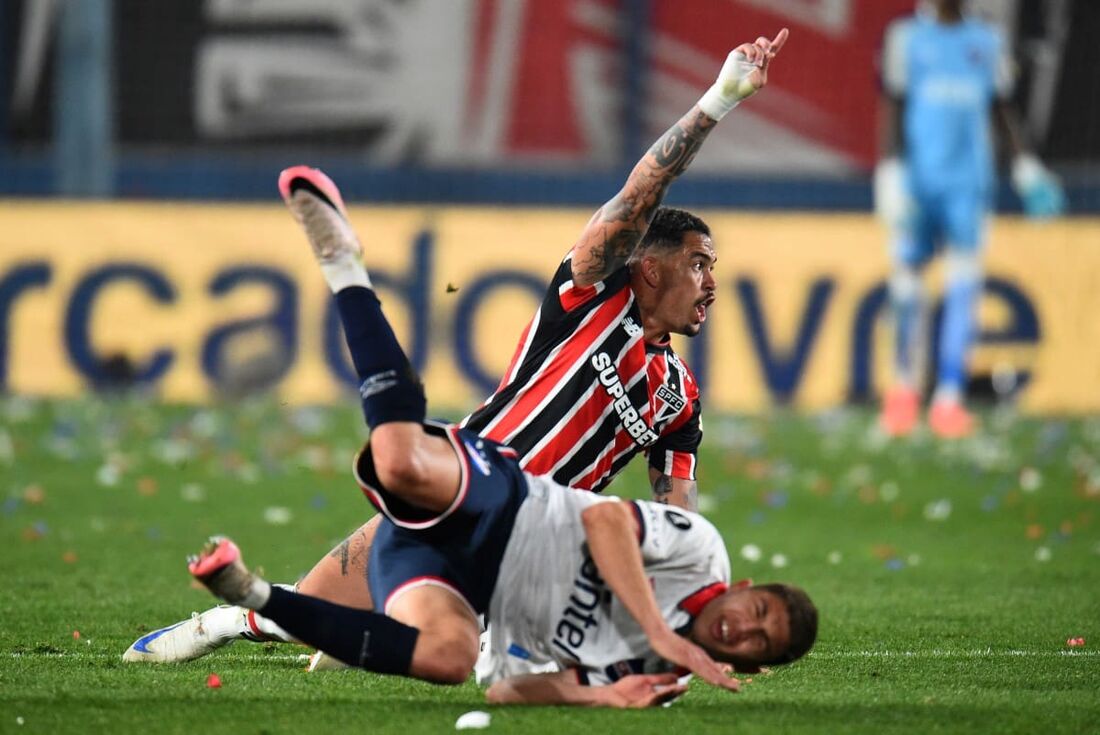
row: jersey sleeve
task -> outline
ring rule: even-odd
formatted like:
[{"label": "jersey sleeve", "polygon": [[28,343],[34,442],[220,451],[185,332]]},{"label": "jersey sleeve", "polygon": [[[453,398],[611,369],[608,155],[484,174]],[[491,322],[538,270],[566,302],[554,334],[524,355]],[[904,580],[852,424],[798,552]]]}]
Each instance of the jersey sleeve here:
[{"label": "jersey sleeve", "polygon": [[696,396],[691,403],[691,413],[686,420],[673,430],[663,435],[649,448],[648,455],[649,466],[662,474],[676,479],[695,480],[695,475],[697,454],[702,438],[701,403]]},{"label": "jersey sleeve", "polygon": [[671,565],[698,573],[705,572],[707,577],[717,581],[729,581],[729,563],[724,543],[715,527],[699,514],[651,501],[636,500],[632,501],[639,526],[639,542],[643,560],[647,567],[654,565]]},{"label": "jersey sleeve", "polygon": [[908,39],[910,35],[912,22],[910,18],[895,21],[888,26],[884,39],[881,61],[881,82],[883,91],[891,97],[900,98],[905,96],[907,92],[908,76]]},{"label": "jersey sleeve", "polygon": [[629,278],[629,272],[626,266],[621,267],[602,280],[587,286],[579,286],[574,283],[572,271],[572,254],[570,253],[563,261],[554,275],[543,302],[543,308],[550,314],[570,314],[581,310],[587,305],[594,305],[601,302],[627,285]]}]

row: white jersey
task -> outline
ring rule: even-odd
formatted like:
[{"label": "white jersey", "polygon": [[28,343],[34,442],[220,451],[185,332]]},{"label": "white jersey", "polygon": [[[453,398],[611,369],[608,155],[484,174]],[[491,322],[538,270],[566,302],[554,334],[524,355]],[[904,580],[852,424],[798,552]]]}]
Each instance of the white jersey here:
[{"label": "white jersey", "polygon": [[[566,488],[544,477],[527,474],[528,496],[520,508],[504,555],[488,612],[487,642],[477,668],[479,683],[488,684],[510,675],[575,668],[582,683],[607,684],[627,674],[672,670],[668,663],[657,657],[640,627],[604,584],[588,552],[580,513],[598,502],[619,502],[616,498]],[[670,627],[677,630],[691,622],[692,614],[681,604],[701,591],[730,581],[730,565],[724,543],[714,526],[700,515],[649,501],[632,501],[640,524],[642,557],[659,606]]]}]

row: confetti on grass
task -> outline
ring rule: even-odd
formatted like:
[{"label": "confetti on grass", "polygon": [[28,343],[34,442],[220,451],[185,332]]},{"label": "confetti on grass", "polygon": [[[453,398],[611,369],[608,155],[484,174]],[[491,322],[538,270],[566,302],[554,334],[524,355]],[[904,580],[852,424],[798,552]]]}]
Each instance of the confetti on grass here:
[{"label": "confetti on grass", "polygon": [[741,547],[740,553],[741,557],[747,561],[752,562],[758,561],[762,558],[763,554],[760,548],[754,544],[747,544]]}]

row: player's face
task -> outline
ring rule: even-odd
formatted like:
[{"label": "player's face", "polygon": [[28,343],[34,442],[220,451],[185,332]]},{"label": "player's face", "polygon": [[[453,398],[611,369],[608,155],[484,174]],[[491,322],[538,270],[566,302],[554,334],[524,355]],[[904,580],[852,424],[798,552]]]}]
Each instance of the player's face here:
[{"label": "player's face", "polygon": [[698,334],[707,316],[708,309],[715,299],[716,283],[712,272],[717,259],[710,237],[698,232],[689,232],[684,235],[680,249],[660,256],[658,261],[661,289],[654,315],[666,331],[691,336]]},{"label": "player's face", "polygon": [[773,593],[753,587],[731,589],[705,606],[693,623],[691,638],[718,660],[748,667],[773,660],[787,650],[789,643],[789,614],[785,603]]}]

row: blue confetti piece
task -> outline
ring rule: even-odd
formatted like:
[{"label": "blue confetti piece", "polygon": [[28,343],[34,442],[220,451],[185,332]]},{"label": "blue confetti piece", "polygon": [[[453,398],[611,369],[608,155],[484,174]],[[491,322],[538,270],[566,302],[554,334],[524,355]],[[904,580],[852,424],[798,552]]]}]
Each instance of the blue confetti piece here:
[{"label": "blue confetti piece", "polygon": [[899,571],[905,567],[905,563],[902,559],[898,558],[890,558],[885,563],[886,568],[892,571]]},{"label": "blue confetti piece", "polygon": [[754,511],[749,518],[749,522],[754,525],[759,525],[765,522],[767,517],[765,513],[761,511]]},{"label": "blue confetti piece", "polygon": [[995,510],[999,507],[1000,501],[998,497],[989,494],[988,496],[984,497],[981,503],[981,510],[985,512],[991,512]]},{"label": "blue confetti piece", "polygon": [[324,510],[328,505],[327,497],[321,494],[317,494],[312,497],[310,501],[310,507],[316,510]]},{"label": "blue confetti piece", "polygon": [[780,490],[770,492],[765,495],[765,504],[772,508],[782,508],[786,506],[789,500],[789,496],[787,492]]},{"label": "blue confetti piece", "polygon": [[20,505],[20,499],[16,497],[8,497],[0,508],[4,515],[12,515],[17,511]]},{"label": "blue confetti piece", "polygon": [[153,541],[160,541],[162,538],[162,534],[159,528],[155,526],[153,526],[146,529],[146,536],[148,540]]},{"label": "blue confetti piece", "polygon": [[41,536],[45,536],[49,532],[49,528],[47,524],[43,521],[40,520],[33,523],[32,527],[35,532]]}]

